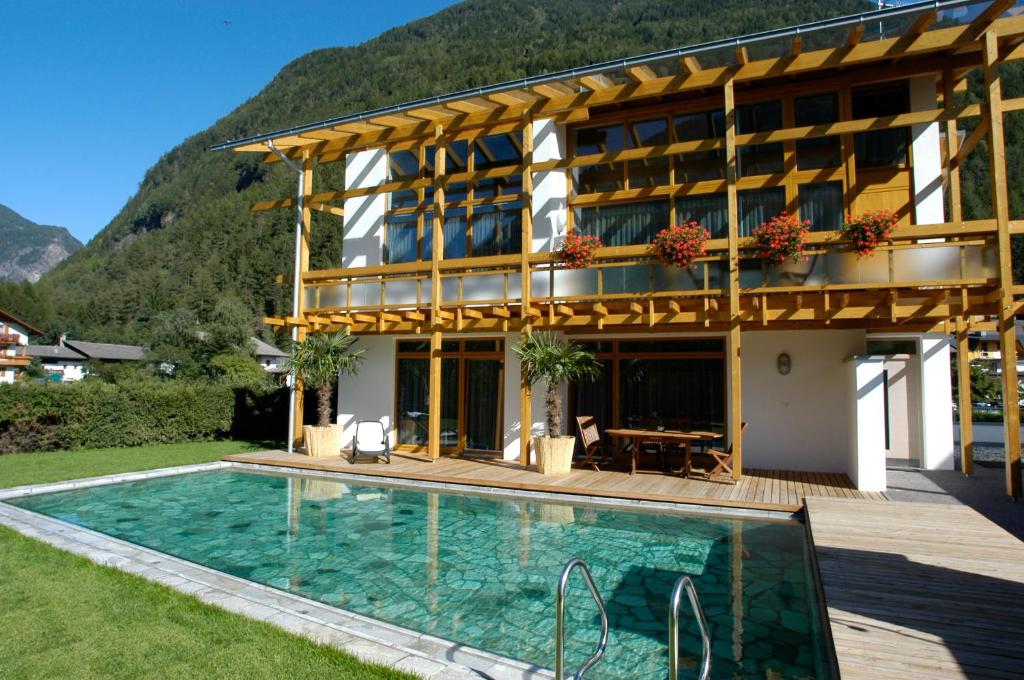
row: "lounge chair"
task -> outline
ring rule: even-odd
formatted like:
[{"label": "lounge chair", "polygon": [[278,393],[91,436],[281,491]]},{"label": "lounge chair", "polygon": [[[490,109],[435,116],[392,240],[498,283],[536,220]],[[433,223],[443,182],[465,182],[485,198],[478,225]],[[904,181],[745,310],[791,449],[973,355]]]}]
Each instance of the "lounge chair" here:
[{"label": "lounge chair", "polygon": [[383,424],[379,421],[371,421],[359,421],[356,426],[356,430],[350,462],[355,463],[360,456],[377,460],[381,456],[385,457],[386,463],[390,464],[390,448],[388,438]]},{"label": "lounge chair", "polygon": [[[724,450],[709,448],[702,454],[698,455],[694,454],[694,458],[702,458],[708,467],[704,469],[691,467],[691,472],[695,471],[710,479],[715,476],[721,474],[728,475],[731,479],[733,460],[733,443],[730,443],[729,449]],[[742,422],[739,436],[742,437],[747,426],[747,422]]]},{"label": "lounge chair", "polygon": [[579,416],[576,418],[578,431],[585,456],[582,466],[590,465],[596,471],[600,471],[598,464],[594,459],[595,454],[600,453],[601,464],[605,464],[610,461],[612,457],[610,447],[603,443],[599,429],[593,416]]}]

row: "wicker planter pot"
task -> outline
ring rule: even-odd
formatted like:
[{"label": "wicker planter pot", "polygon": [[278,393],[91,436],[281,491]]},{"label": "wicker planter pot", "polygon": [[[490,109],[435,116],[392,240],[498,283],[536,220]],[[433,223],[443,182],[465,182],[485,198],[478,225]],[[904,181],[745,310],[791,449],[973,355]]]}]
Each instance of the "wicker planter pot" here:
[{"label": "wicker planter pot", "polygon": [[339,424],[329,426],[303,426],[303,434],[306,454],[313,457],[339,456],[341,452],[343,429]]},{"label": "wicker planter pot", "polygon": [[537,458],[537,468],[540,473],[546,475],[564,475],[570,471],[576,438],[572,436],[551,437],[547,436],[538,436],[533,439]]}]

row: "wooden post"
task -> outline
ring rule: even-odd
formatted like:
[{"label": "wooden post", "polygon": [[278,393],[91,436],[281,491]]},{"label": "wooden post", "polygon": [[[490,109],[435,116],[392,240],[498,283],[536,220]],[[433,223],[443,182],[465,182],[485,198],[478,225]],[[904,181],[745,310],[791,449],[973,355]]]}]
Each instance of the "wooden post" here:
[{"label": "wooden post", "polygon": [[[962,220],[962,210],[960,176],[959,167],[955,165],[954,161],[959,150],[958,123],[956,117],[946,121],[946,164],[948,171],[948,182],[950,202],[950,221],[959,224]],[[943,73],[944,107],[947,111],[952,111],[955,105],[955,80],[951,68],[946,68]]]},{"label": "wooden post", "polygon": [[970,475],[973,471],[973,452],[974,448],[973,431],[973,420],[971,390],[971,374],[968,341],[969,323],[965,308],[956,320],[957,358],[958,388],[958,406],[960,421],[961,467],[963,475]]},{"label": "wooden post", "polygon": [[729,256],[729,375],[730,399],[727,426],[733,453],[733,478],[737,480],[742,476],[742,392],[741,378],[739,273],[740,268],[738,251],[739,225],[737,178],[736,119],[733,78],[729,77],[724,86],[724,104],[726,127],[725,134]]},{"label": "wooden post", "polygon": [[991,28],[984,35],[984,68],[987,104],[986,111],[989,123],[991,193],[993,212],[998,228],[999,272],[1001,290],[998,325],[1000,340],[1003,403],[1005,430],[1005,473],[1007,494],[1014,498],[1021,497],[1020,438],[1020,413],[1016,363],[1017,355],[1013,292],[1013,278],[1006,167],[997,33]]},{"label": "wooden post", "polygon": [[[526,341],[532,331],[531,318],[528,313],[531,302],[531,275],[529,259],[532,249],[533,180],[532,172],[534,143],[533,136],[533,119],[527,121],[523,131],[523,156],[524,170],[522,178],[522,195],[521,276],[521,331],[520,342]],[[523,467],[529,466],[532,434],[532,390],[525,378],[521,376],[520,385],[520,461]]]},{"label": "wooden post", "polygon": [[434,138],[435,151],[434,168],[434,197],[432,223],[431,295],[431,325],[429,371],[428,455],[432,461],[440,457],[441,431],[441,373],[442,321],[439,315],[441,300],[441,283],[439,265],[443,255],[444,240],[443,236],[445,195],[443,177],[445,173],[446,157],[445,141],[443,135],[443,126],[439,124],[435,127]]},{"label": "wooden post", "polygon": [[[303,202],[303,208],[301,213],[302,235],[300,246],[300,274],[309,271],[311,232],[311,220],[312,210],[307,202]],[[303,436],[304,404],[304,385],[297,375],[294,395],[295,407],[294,429],[292,434],[294,447],[298,447],[302,444]],[[305,194],[310,196],[313,192],[313,159],[307,150],[303,155],[303,185]],[[305,296],[304,289],[300,289],[298,308],[298,318],[304,318]],[[307,332],[305,327],[298,327],[297,338],[299,342],[305,340]]]}]

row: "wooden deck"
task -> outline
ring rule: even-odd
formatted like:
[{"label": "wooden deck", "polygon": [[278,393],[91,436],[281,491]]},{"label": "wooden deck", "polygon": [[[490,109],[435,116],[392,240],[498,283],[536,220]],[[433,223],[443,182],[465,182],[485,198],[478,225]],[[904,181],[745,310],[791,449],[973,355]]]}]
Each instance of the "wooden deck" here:
[{"label": "wooden deck", "polygon": [[805,497],[819,497],[885,500],[884,495],[862,493],[853,488],[847,476],[842,474],[747,470],[737,484],[682,478],[655,472],[640,471],[636,475],[615,471],[574,469],[567,475],[555,477],[543,476],[533,468],[525,469],[518,464],[490,459],[443,457],[432,464],[425,456],[412,454],[392,454],[392,464],[361,462],[354,465],[340,457],[316,458],[279,451],[267,451],[255,453],[225,456],[227,461],[283,466],[303,469],[459,484],[469,484],[512,489],[634,499],[788,511],[793,512],[801,509]]},{"label": "wooden deck", "polygon": [[806,505],[841,674],[844,680],[863,678],[1021,678],[1024,670],[1024,543],[966,506],[892,502],[883,504],[847,499],[810,497]]}]

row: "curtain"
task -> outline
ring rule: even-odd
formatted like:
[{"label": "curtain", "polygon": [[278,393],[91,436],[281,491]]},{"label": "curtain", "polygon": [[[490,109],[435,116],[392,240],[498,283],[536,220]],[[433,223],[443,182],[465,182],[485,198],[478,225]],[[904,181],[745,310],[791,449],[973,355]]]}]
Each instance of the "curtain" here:
[{"label": "curtain", "polygon": [[417,257],[417,226],[415,216],[405,217],[390,217],[387,226],[385,262],[390,264],[415,261]]},{"label": "curtain", "polygon": [[728,214],[727,197],[725,193],[716,193],[683,197],[677,200],[676,207],[677,221],[681,224],[693,220],[698,222],[709,230],[713,238],[723,238],[727,236],[728,230]]},{"label": "curtain", "polygon": [[623,426],[634,420],[653,418],[668,424],[674,420],[687,421],[692,428],[707,429],[722,428],[724,421],[724,359],[643,359],[620,359],[620,414]]},{"label": "curtain", "polygon": [[785,189],[781,187],[742,191],[738,192],[738,204],[740,219],[739,231],[741,236],[747,236],[762,223],[782,212],[786,208]]},{"label": "curtain", "polygon": [[502,447],[501,419],[503,407],[503,381],[502,360],[467,360],[467,390],[465,407],[467,448],[475,450],[500,451]]},{"label": "curtain", "polygon": [[841,228],[843,221],[843,195],[841,182],[827,182],[823,183],[806,184],[799,187],[799,202],[801,218],[812,222],[812,230],[817,231],[837,230]]},{"label": "curtain", "polygon": [[667,201],[651,201],[645,202],[580,208],[576,214],[576,230],[581,233],[599,236],[605,246],[619,246],[649,243],[655,234],[669,225],[669,206]]},{"label": "curtain", "polygon": [[398,436],[397,443],[422,446],[427,445],[428,433],[429,391],[429,359],[399,358],[397,365],[398,378],[397,393],[397,406]]}]

